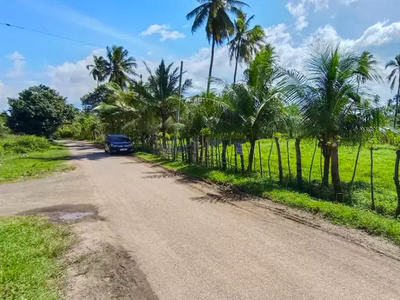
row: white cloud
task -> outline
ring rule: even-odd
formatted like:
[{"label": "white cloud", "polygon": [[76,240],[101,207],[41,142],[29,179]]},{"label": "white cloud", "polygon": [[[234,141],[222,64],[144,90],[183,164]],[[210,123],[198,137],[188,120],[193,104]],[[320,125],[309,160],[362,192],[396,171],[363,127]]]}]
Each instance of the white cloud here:
[{"label": "white cloud", "polygon": [[149,28],[141,33],[142,36],[146,36],[156,34],[160,34],[161,38],[160,37],[160,41],[165,41],[169,39],[176,40],[176,39],[185,38],[184,34],[178,31],[170,31],[170,26],[168,25],[163,24],[163,25],[154,24],[150,26],[149,27]]},{"label": "white cloud", "polygon": [[10,78],[14,78],[22,76],[24,73],[24,69],[26,64],[24,56],[19,53],[20,52],[15,51],[11,54],[5,57],[13,61],[13,68],[9,70],[6,74],[6,76]]},{"label": "white cloud", "polygon": [[306,19],[308,15],[308,10],[310,6],[314,6],[314,11],[316,12],[323,9],[327,9],[329,6],[328,4],[329,0],[300,0],[300,1],[293,2],[295,1],[290,1],[286,6],[286,7],[289,12],[296,20],[296,29],[300,31],[301,30],[308,26],[308,23]]},{"label": "white cloud", "polygon": [[[319,12],[317,11],[325,10],[329,8],[329,2],[332,0],[290,0],[286,5],[286,7],[289,12],[295,19],[296,29],[300,31],[308,26],[308,22],[307,19],[310,9],[314,7],[314,12]],[[339,4],[349,5],[360,0],[339,0]]]},{"label": "white cloud", "polygon": [[90,55],[83,59],[76,62],[66,62],[62,64],[54,66],[47,66],[45,73],[48,79],[49,86],[59,91],[61,95],[68,98],[69,102],[76,104],[78,104],[81,97],[85,94],[93,90],[97,84],[95,80],[90,76],[86,66],[93,63],[93,55],[105,55],[105,49],[99,49],[92,52]]}]

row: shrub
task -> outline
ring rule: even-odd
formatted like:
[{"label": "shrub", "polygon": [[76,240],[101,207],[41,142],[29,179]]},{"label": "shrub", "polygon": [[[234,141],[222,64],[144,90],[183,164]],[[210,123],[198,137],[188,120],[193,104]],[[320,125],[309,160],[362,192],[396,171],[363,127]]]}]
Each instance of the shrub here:
[{"label": "shrub", "polygon": [[32,152],[37,151],[43,151],[50,148],[51,144],[46,138],[28,135],[24,136],[14,136],[10,135],[12,136],[8,136],[0,141],[0,148],[2,148],[5,154],[20,154]]}]

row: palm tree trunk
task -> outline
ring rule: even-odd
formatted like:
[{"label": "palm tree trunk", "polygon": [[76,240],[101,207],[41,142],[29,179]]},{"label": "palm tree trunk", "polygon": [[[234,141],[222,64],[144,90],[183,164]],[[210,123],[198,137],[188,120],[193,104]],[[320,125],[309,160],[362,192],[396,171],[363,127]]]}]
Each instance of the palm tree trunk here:
[{"label": "palm tree trunk", "polygon": [[301,189],[302,189],[303,185],[302,170],[302,164],[301,153],[300,142],[301,142],[300,138],[296,138],[295,149],[296,147],[296,156],[297,174],[297,180],[298,188]]},{"label": "palm tree trunk", "polygon": [[338,145],[337,141],[332,143],[331,152],[331,158],[332,162],[331,165],[331,169],[332,183],[334,188],[336,200],[340,202],[344,201],[343,200],[343,196],[341,184],[340,179],[339,170],[338,149]]},{"label": "palm tree trunk", "polygon": [[228,141],[224,140],[222,142],[222,169],[225,171],[227,168],[226,155],[227,151]]},{"label": "palm tree trunk", "polygon": [[328,187],[329,185],[329,174],[331,155],[331,151],[330,146],[328,143],[328,141],[323,140],[321,146],[323,150],[324,162],[324,172],[322,182],[323,186]]},{"label": "palm tree trunk", "polygon": [[255,149],[255,145],[256,141],[254,140],[250,140],[250,149],[248,161],[248,170],[246,171],[251,172],[252,170],[253,161],[254,157]]},{"label": "palm tree trunk", "polygon": [[396,98],[396,107],[395,111],[394,124],[394,129],[396,128],[397,122],[397,118],[399,106],[400,90],[400,75],[399,77],[399,81],[398,92]]},{"label": "palm tree trunk", "polygon": [[277,148],[278,157],[279,175],[279,182],[282,183],[283,181],[283,171],[282,158],[279,139],[278,137],[275,137],[275,141]]},{"label": "palm tree trunk", "polygon": [[204,144],[204,136],[202,136],[201,139],[201,146],[200,153],[199,164],[202,164],[203,160]]},{"label": "palm tree trunk", "polygon": [[236,83],[237,72],[238,68],[239,56],[239,51],[237,51],[235,66],[234,77],[234,79],[233,83]]},{"label": "palm tree trunk", "polygon": [[209,70],[209,73],[207,87],[207,96],[209,95],[211,82],[212,74],[213,64],[214,60],[215,42],[215,37],[213,36],[212,46],[211,53],[211,58]]}]

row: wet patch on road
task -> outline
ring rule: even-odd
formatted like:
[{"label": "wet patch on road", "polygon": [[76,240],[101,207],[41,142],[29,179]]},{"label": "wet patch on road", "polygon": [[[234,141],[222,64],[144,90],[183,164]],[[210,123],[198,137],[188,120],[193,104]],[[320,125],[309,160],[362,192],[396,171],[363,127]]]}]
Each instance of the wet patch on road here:
[{"label": "wet patch on road", "polygon": [[85,220],[105,220],[98,215],[98,210],[95,206],[87,204],[80,204],[76,205],[59,205],[47,207],[40,208],[22,212],[17,215],[41,215],[49,217],[50,221],[63,223],[66,222],[75,222]]}]

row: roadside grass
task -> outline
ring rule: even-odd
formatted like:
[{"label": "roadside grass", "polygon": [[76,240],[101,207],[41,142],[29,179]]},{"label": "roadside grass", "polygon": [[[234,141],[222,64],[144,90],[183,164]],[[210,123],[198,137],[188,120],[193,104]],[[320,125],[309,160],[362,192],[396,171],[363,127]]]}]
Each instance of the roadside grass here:
[{"label": "roadside grass", "polygon": [[36,299],[47,300],[60,299],[62,295],[63,273],[64,265],[59,261],[60,256],[71,244],[73,240],[68,228],[61,225],[52,224],[47,218],[39,217],[10,217],[6,218],[0,218],[0,299]]},{"label": "roadside grass", "polygon": [[209,169],[202,166],[194,165],[190,165],[178,161],[174,162],[161,158],[158,156],[138,151],[135,155],[148,161],[157,163],[168,169],[181,171],[183,173],[201,179],[205,179],[217,183],[231,186],[251,194],[267,198],[275,202],[283,204],[292,207],[308,211],[312,213],[323,217],[335,224],[342,225],[364,230],[370,234],[383,236],[391,240],[400,246],[400,222],[394,218],[379,215],[360,206],[351,206],[317,199],[312,197],[305,193],[298,192],[288,187],[282,187],[278,185],[274,179],[270,179],[266,176],[262,178],[257,173],[250,176],[243,176],[229,172]]},{"label": "roadside grass", "polygon": [[48,149],[41,151],[30,152],[23,154],[19,154],[13,153],[0,156],[0,183],[7,182],[19,179],[27,179],[35,177],[40,177],[51,173],[74,169],[74,165],[66,164],[66,161],[70,154],[67,148],[61,145],[53,144]]}]

